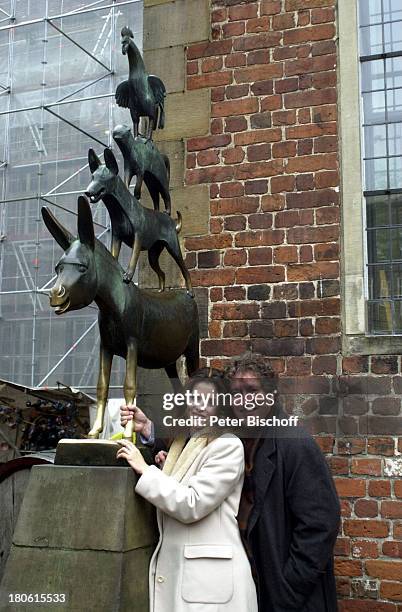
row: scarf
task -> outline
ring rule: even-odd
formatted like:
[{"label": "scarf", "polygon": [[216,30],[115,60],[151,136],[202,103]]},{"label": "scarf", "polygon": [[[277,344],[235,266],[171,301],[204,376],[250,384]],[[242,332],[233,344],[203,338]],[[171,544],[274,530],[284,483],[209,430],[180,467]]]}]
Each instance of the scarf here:
[{"label": "scarf", "polygon": [[209,438],[205,435],[196,434],[188,439],[184,436],[179,436],[173,440],[171,445],[162,471],[167,475],[173,477],[180,482],[188,471],[201,452],[213,438]]}]

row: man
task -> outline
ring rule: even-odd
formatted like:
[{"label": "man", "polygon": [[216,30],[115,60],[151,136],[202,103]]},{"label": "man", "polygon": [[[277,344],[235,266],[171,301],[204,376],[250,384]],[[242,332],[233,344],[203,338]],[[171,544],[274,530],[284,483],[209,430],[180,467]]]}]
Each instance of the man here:
[{"label": "man", "polygon": [[[334,484],[324,457],[312,437],[300,427],[282,425],[274,428],[266,427],[250,428],[243,433],[246,459],[246,472],[238,519],[245,547],[249,555],[257,585],[260,612],[336,612],[337,608],[333,562],[333,549],[339,528],[340,508]],[[262,418],[278,417],[283,423],[287,416],[280,407],[279,400],[253,403],[252,397],[277,397],[277,377],[261,355],[248,353],[230,364],[226,371],[231,383],[233,410],[236,417],[246,419],[248,414]],[[138,408],[133,410],[126,407],[121,410],[123,425],[133,413],[135,429],[148,439],[152,432],[152,424]],[[249,401],[234,401],[239,395]]]}]

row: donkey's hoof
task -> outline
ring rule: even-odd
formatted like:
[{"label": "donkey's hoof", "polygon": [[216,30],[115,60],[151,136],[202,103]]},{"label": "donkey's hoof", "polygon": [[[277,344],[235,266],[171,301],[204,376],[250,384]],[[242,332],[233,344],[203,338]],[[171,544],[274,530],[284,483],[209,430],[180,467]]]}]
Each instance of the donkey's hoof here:
[{"label": "donkey's hoof", "polygon": [[123,282],[128,284],[129,283],[131,282],[133,275],[133,274],[129,272],[125,272],[123,276]]},{"label": "donkey's hoof", "polygon": [[102,429],[100,428],[94,428],[90,430],[90,431],[87,435],[88,438],[94,439],[98,439],[100,434],[102,431]]},{"label": "donkey's hoof", "polygon": [[194,292],[193,290],[189,290],[187,289],[186,293],[190,296],[188,297],[194,298],[195,296]]}]

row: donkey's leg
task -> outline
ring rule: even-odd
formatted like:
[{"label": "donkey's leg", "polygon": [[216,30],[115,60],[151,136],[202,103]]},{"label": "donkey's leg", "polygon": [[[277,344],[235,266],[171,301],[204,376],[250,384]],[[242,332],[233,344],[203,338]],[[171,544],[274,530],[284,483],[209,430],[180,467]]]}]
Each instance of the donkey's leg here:
[{"label": "donkey's leg", "polygon": [[[127,406],[135,405],[136,399],[136,386],[137,364],[137,345],[135,341],[131,341],[128,345],[126,361],[126,373],[124,383],[124,397]],[[133,436],[133,422],[132,420],[127,423],[124,432],[124,438],[132,440]]]},{"label": "donkey's leg", "polygon": [[107,402],[111,370],[113,355],[101,345],[100,352],[99,373],[97,387],[97,412],[95,422],[88,435],[91,438],[98,438],[103,429],[105,407]]},{"label": "donkey's leg", "polygon": [[117,260],[118,260],[121,248],[121,244],[122,244],[121,240],[117,238],[118,237],[112,235],[111,248],[110,250],[113,257]]},{"label": "donkey's leg", "polygon": [[163,243],[157,241],[151,248],[148,252],[148,258],[150,266],[156,273],[158,275],[159,283],[159,292],[164,291],[165,287],[165,274],[159,265],[159,257],[164,247]]},{"label": "donkey's leg", "polygon": [[199,367],[199,330],[196,326],[189,340],[188,344],[184,352],[186,362],[187,374],[190,378]]},{"label": "donkey's leg", "polygon": [[134,191],[134,197],[138,200],[142,199],[141,198],[142,187],[143,181],[144,178],[142,174],[137,174],[136,179],[136,183]]},{"label": "donkey's leg", "polygon": [[183,391],[183,386],[180,380],[178,375],[176,362],[173,363],[165,367],[165,370],[170,380],[174,393],[182,393]]},{"label": "donkey's leg", "polygon": [[159,190],[158,186],[154,182],[148,181],[148,188],[151,198],[153,202],[154,210],[159,212],[160,208],[160,203]]},{"label": "donkey's leg", "polygon": [[137,234],[136,234],[133,247],[129,264],[127,270],[123,276],[123,281],[128,284],[132,279],[137,265],[139,256],[141,251],[141,243],[139,238]]},{"label": "donkey's leg", "polygon": [[174,230],[174,235],[172,231],[172,239],[170,243],[166,242],[166,249],[174,259],[179,267],[182,273],[185,280],[187,291],[190,296],[194,297],[190,275],[185,264],[176,232]]}]

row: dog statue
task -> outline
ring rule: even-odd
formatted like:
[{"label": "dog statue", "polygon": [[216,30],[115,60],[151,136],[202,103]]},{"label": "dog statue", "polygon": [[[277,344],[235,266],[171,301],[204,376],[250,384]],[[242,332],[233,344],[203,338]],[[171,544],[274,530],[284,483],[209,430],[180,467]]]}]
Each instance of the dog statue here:
[{"label": "dog statue", "polygon": [[187,291],[193,296],[190,274],[187,269],[182,255],[178,237],[181,227],[181,216],[178,211],[178,224],[168,215],[142,206],[137,199],[132,195],[119,176],[119,171],[116,159],[112,151],[108,149],[104,150],[105,165],[102,164],[94,151],[89,148],[88,157],[89,166],[92,174],[92,180],[84,194],[94,203],[102,199],[109,213],[111,221],[112,237],[111,252],[114,258],[118,259],[123,242],[132,249],[129,265],[123,277],[124,282],[129,283],[133,277],[141,251],[148,251],[149,264],[159,277],[159,290],[163,291],[165,287],[165,275],[159,265],[159,256],[165,247],[178,265],[185,279]]}]

